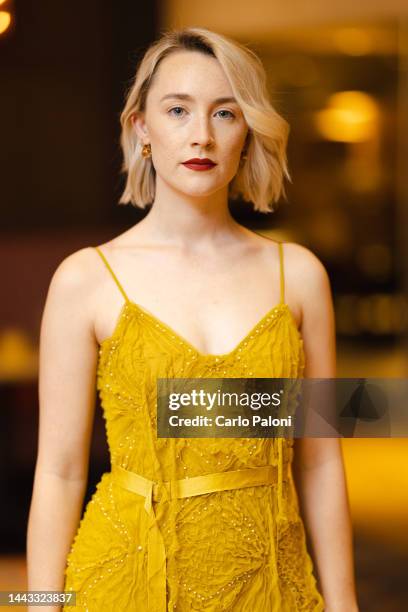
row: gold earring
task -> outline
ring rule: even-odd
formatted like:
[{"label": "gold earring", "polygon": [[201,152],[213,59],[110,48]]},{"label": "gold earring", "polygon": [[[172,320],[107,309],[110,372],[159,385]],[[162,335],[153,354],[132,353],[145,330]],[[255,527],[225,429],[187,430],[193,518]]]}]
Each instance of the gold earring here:
[{"label": "gold earring", "polygon": [[142,149],[142,154],[143,158],[147,159],[147,158],[151,157],[151,145],[148,143],[144,145]]},{"label": "gold earring", "polygon": [[241,155],[240,160],[240,166],[243,166],[245,162],[248,158],[247,154],[246,153],[245,151],[244,154]]}]

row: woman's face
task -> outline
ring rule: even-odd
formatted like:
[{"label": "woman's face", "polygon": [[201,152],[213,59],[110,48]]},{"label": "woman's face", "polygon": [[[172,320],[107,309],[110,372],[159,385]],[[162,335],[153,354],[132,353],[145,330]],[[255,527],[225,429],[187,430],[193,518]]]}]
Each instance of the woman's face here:
[{"label": "woman's face", "polygon": [[[241,154],[248,131],[248,126],[238,104],[235,100],[231,87],[218,61],[214,58],[195,51],[177,51],[168,56],[160,63],[147,96],[145,113],[135,118],[134,126],[142,143],[150,143],[152,152],[152,161],[157,175],[156,179],[161,180],[176,190],[194,196],[206,196],[226,187],[238,171]],[[209,169],[201,170],[186,166],[182,163],[193,158],[209,158],[216,164]]]}]

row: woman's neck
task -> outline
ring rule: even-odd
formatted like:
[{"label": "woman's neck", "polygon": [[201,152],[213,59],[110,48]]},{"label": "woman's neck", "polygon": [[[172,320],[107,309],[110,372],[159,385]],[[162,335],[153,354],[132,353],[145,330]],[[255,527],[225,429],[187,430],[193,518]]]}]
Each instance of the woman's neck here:
[{"label": "woman's neck", "polygon": [[199,248],[200,243],[204,246],[225,244],[228,238],[236,238],[240,226],[231,216],[228,206],[228,185],[224,189],[210,195],[199,196],[176,192],[158,180],[156,184],[155,199],[152,208],[144,219],[137,225],[139,236],[143,235],[150,240],[188,248],[192,245]]}]

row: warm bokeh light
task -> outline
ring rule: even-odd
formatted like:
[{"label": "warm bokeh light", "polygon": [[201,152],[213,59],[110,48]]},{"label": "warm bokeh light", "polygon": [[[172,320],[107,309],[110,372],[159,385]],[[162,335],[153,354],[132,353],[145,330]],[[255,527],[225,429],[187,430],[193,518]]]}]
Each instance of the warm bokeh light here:
[{"label": "warm bokeh light", "polygon": [[329,140],[353,143],[365,141],[374,137],[377,133],[377,126],[379,115],[378,107],[374,99],[369,95],[360,91],[344,91],[335,93],[329,97],[327,108],[317,112],[315,116],[315,124],[320,134],[325,138]]},{"label": "warm bokeh light", "polygon": [[405,438],[383,439],[363,439],[343,439],[342,443],[353,518],[359,529],[397,546],[404,547],[408,545],[407,515],[408,501],[408,472],[406,468],[408,457],[408,442]]},{"label": "warm bokeh light", "polygon": [[333,34],[333,41],[335,46],[340,52],[355,56],[360,56],[368,54],[373,51],[374,46],[373,41],[368,30],[355,27],[351,27],[347,28],[338,28]]},{"label": "warm bokeh light", "polygon": [[353,294],[337,296],[335,300],[336,322],[336,329],[340,334],[355,335],[366,332],[379,335],[383,334],[402,333],[408,329],[407,310],[407,300],[405,295],[377,293],[366,296],[361,296]]},{"label": "warm bokeh light", "polygon": [[24,330],[17,327],[8,327],[3,329],[0,335],[0,381],[23,380],[31,380],[37,375],[38,369],[38,354],[30,339],[24,331]]},{"label": "warm bokeh light", "polygon": [[0,34],[4,33],[9,27],[11,22],[11,16],[9,12],[5,11],[0,11]]}]

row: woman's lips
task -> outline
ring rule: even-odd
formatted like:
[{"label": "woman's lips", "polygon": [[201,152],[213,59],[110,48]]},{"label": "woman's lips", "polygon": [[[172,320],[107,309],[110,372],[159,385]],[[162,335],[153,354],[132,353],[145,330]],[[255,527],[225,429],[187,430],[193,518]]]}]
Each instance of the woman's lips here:
[{"label": "woman's lips", "polygon": [[209,170],[215,167],[216,165],[217,164],[203,163],[197,163],[187,162],[182,164],[184,165],[184,166],[192,170],[201,171]]}]

